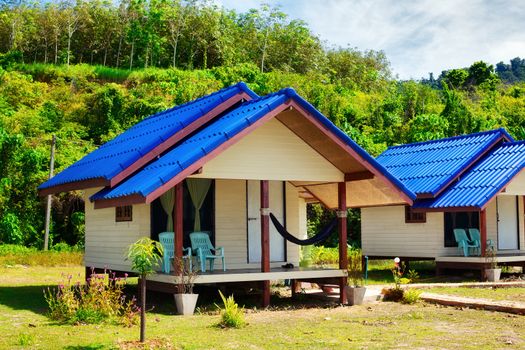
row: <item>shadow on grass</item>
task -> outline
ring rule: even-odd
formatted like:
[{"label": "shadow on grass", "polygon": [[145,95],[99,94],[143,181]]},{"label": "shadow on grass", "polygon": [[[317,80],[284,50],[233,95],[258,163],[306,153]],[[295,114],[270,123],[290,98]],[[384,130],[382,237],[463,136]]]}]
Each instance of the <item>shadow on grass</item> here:
[{"label": "shadow on grass", "polygon": [[45,301],[43,291],[48,288],[55,288],[55,285],[33,285],[29,286],[0,286],[0,304],[16,310],[28,310],[37,313],[44,314],[47,309],[47,305]]},{"label": "shadow on grass", "polygon": [[92,344],[94,345],[80,346],[67,346],[62,349],[66,350],[94,350],[101,349],[105,348],[105,346],[101,344]]}]

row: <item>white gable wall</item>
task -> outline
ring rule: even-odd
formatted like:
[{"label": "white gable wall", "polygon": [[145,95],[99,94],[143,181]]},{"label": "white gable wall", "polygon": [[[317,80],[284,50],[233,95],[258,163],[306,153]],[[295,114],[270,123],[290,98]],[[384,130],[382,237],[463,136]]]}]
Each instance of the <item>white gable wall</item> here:
[{"label": "white gable wall", "polygon": [[277,119],[272,119],[259,127],[232,146],[204,165],[202,173],[191,177],[223,179],[273,180],[298,181],[324,181],[337,182],[345,180],[343,173],[321,155],[302,140]]}]

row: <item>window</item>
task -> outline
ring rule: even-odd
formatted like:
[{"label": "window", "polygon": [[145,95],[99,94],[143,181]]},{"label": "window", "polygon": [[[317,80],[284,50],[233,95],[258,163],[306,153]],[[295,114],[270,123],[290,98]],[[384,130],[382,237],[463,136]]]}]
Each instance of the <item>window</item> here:
[{"label": "window", "polygon": [[405,206],[405,223],[426,223],[426,213],[424,212],[414,212],[412,207],[408,206]]},{"label": "window", "polygon": [[132,221],[132,208],[131,204],[126,206],[119,206],[115,208],[115,221],[118,222]]},{"label": "window", "polygon": [[479,212],[445,212],[444,215],[444,239],[445,247],[457,247],[457,243],[455,239],[454,233],[453,229],[458,228],[464,229],[468,233],[468,228],[474,228],[479,229]]}]

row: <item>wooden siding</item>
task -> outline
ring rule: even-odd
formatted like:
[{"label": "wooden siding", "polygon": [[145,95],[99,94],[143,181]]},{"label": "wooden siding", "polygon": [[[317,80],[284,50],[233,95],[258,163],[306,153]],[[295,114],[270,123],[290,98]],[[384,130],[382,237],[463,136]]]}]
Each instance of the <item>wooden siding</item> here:
[{"label": "wooden siding", "polygon": [[444,223],[443,212],[427,213],[427,223],[405,223],[405,211],[404,206],[386,206],[384,207],[362,208],[361,213],[362,240],[363,254],[373,256],[380,256],[423,257],[432,258],[443,255],[453,255],[457,252],[457,248],[444,248]]},{"label": "wooden siding", "polygon": [[[429,257],[458,255],[457,247],[444,247],[444,222],[443,213],[439,212],[427,213],[427,223],[406,224],[404,218],[404,206],[387,206],[383,207],[364,208],[361,211],[361,221],[363,254],[375,256]],[[493,240],[497,248],[497,209],[495,198],[487,206],[487,238]],[[523,202],[523,197],[519,196],[519,209],[520,250],[525,251],[525,222]]]},{"label": "wooden siding", "polygon": [[202,173],[191,176],[193,177],[224,179],[231,179],[303,181],[342,181],[344,177],[343,173],[276,119],[272,119],[265,124],[258,128],[215,158],[204,165]]},{"label": "wooden siding", "polygon": [[85,266],[101,268],[107,267],[114,270],[130,271],[130,262],[125,260],[127,248],[139,238],[145,236],[150,236],[150,206],[145,204],[133,205],[133,220],[126,222],[115,222],[115,208],[95,209],[93,203],[89,201],[89,197],[100,189],[87,189],[84,194],[85,202],[85,228],[86,232],[85,239],[85,257],[84,255]]},{"label": "wooden siding", "polygon": [[[216,204],[215,225],[216,245],[224,247],[225,251],[227,269],[234,269],[259,268],[261,263],[248,263],[247,250],[246,186],[246,180],[234,180],[218,179],[215,183],[215,188],[216,192],[215,196]],[[306,236],[306,205],[303,199],[299,198],[297,189],[287,183],[286,188],[286,202],[287,225],[291,232],[303,232]],[[290,262],[297,266],[299,262],[299,246],[287,243],[287,262]],[[270,206],[273,201],[280,199],[272,197],[270,192]],[[270,264],[275,267],[281,266],[283,262]],[[220,268],[219,262],[216,262],[215,268]],[[272,183],[273,186],[278,184]]]}]

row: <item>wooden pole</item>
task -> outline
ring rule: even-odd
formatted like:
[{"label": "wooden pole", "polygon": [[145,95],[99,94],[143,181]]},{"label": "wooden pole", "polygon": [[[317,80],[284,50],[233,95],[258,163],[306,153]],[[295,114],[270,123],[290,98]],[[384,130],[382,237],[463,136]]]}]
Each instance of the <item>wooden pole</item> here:
[{"label": "wooden pole", "polygon": [[175,187],[175,201],[173,218],[174,236],[175,240],[174,249],[175,265],[174,267],[176,275],[180,273],[179,268],[180,268],[179,263],[182,258],[183,252],[183,182],[179,182]]},{"label": "wooden pole", "polygon": [[481,243],[480,241],[481,249],[481,256],[484,257],[486,256],[487,244],[487,227],[486,214],[486,210],[484,209],[480,211],[480,237]]},{"label": "wooden pole", "polygon": [[[338,209],[337,213],[338,221],[339,245],[339,268],[346,271],[348,266],[347,243],[347,214],[346,191],[346,183],[341,181],[338,185]],[[340,292],[340,304],[347,304],[347,299],[345,291],[345,288],[347,284],[347,277],[341,277],[339,282]]]},{"label": "wooden pole", "polygon": [[[268,180],[261,180],[260,184],[261,230],[261,272],[270,272],[270,255],[269,232],[269,184]],[[263,308],[269,306],[270,302],[270,281],[268,280],[262,282],[263,295],[262,304]]]},{"label": "wooden pole", "polygon": [[[45,223],[44,246],[44,250],[47,251],[49,247],[49,241],[50,223],[51,207],[52,201],[52,197],[49,193],[47,196],[46,210]],[[52,135],[51,146],[50,163],[49,180],[54,176],[54,162],[55,150],[56,138],[54,134]]]}]

